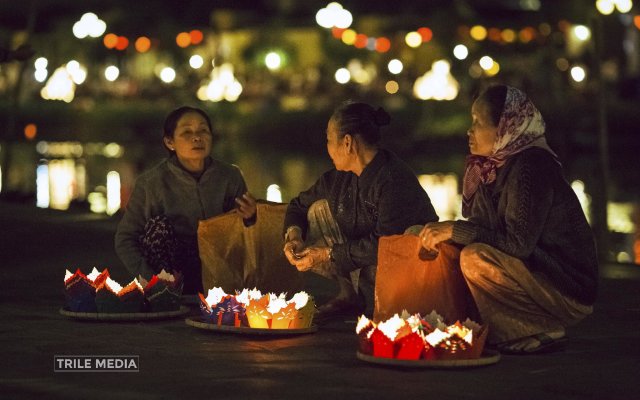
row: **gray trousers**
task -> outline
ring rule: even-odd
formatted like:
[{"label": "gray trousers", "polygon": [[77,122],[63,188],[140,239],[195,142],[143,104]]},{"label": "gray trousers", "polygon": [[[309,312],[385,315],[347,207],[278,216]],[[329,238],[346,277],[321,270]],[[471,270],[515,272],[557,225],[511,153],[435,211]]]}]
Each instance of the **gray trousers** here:
[{"label": "gray trousers", "polygon": [[[333,262],[327,262],[314,267],[310,270],[326,278],[338,281],[341,292],[338,296],[342,296],[347,297],[355,293],[363,297],[366,303],[365,313],[371,314],[373,310],[376,269],[376,265],[368,266],[352,271],[347,274],[342,273]],[[315,201],[308,210],[308,216],[309,226],[306,243],[310,246],[331,247],[335,244],[341,244],[345,243],[345,238],[332,214],[327,199]],[[344,293],[347,289],[354,291]]]},{"label": "gray trousers", "polygon": [[489,324],[489,342],[496,343],[545,332],[561,330],[580,321],[592,312],[593,306],[583,305],[572,299],[561,294],[545,277],[530,272],[521,260],[506,254],[486,244],[475,243],[467,246],[461,251],[460,262],[462,271],[484,322]]}]

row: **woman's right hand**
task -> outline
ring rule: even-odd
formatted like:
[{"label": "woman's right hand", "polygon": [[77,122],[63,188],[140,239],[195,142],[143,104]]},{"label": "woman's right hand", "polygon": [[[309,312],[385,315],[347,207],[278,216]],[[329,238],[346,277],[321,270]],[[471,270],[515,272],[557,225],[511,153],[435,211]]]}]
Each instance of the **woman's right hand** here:
[{"label": "woman's right hand", "polygon": [[451,239],[453,232],[453,221],[444,221],[442,222],[433,222],[425,225],[420,233],[421,245],[429,252],[437,252],[438,243]]},{"label": "woman's right hand", "polygon": [[297,255],[304,250],[304,242],[300,239],[295,238],[290,240],[285,243],[284,248],[284,253],[291,265],[295,266],[300,257]]}]

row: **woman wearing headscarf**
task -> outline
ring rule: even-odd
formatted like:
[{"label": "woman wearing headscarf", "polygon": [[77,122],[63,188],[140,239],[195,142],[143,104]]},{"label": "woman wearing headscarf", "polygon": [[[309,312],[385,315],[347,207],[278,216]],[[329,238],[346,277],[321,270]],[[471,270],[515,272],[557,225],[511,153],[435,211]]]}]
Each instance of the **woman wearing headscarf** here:
[{"label": "woman wearing headscarf", "polygon": [[326,131],[328,153],[335,167],[322,175],[314,185],[291,200],[286,213],[284,226],[285,240],[284,252],[289,261],[300,271],[312,271],[338,282],[339,294],[327,303],[319,307],[316,320],[325,321],[342,316],[356,316],[363,311],[370,316],[373,312],[378,243],[379,236],[401,234],[410,226],[439,220],[428,196],[410,167],[393,153],[379,146],[381,127],[389,124],[391,116],[383,109],[359,102],[345,102],[336,109],[329,120]]},{"label": "woman wearing headscarf", "polygon": [[545,138],[545,125],[541,114],[523,92],[511,86],[498,85],[487,88],[474,102],[471,110],[472,124],[468,132],[470,153],[467,159],[463,185],[462,213],[467,220],[428,223],[420,233],[422,244],[427,250],[436,250],[441,241],[450,241],[464,246],[460,258],[460,266],[484,323],[489,324],[489,341],[503,353],[528,354],[562,349],[567,342],[565,328],[576,323],[592,312],[592,306],[596,299],[598,268],[594,238],[576,195],[563,176],[562,168],[555,153],[549,147]]}]

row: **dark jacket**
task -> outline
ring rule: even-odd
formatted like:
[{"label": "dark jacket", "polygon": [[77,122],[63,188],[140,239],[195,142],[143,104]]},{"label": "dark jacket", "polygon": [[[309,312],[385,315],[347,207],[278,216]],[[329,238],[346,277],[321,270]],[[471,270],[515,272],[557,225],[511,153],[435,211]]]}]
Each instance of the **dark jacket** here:
[{"label": "dark jacket", "polygon": [[308,227],[307,211],[314,202],[321,199],[327,199],[332,213],[346,240],[344,244],[333,245],[332,255],[336,264],[344,273],[377,263],[378,237],[386,235],[402,234],[409,226],[437,221],[438,218],[427,194],[420,185],[417,178],[411,168],[394,154],[389,151],[380,149],[374,158],[365,168],[359,177],[351,172],[344,172],[333,169],[323,174],[311,188],[291,200],[286,213],[284,227],[299,226],[305,235]]},{"label": "dark jacket", "polygon": [[144,259],[139,241],[146,223],[150,218],[165,214],[169,219],[179,240],[197,247],[197,234],[198,222],[227,212],[235,207],[235,199],[246,192],[246,185],[239,168],[214,159],[208,159],[206,168],[198,180],[187,171],[180,166],[174,155],[153,168],[139,176],[115,235],[115,247],[117,254],[132,275],[136,276],[140,274],[148,278],[153,272]]},{"label": "dark jacket", "polygon": [[538,148],[532,148],[512,157],[498,170],[496,179],[492,184],[480,186],[473,199],[469,221],[455,221],[452,240],[464,245],[476,242],[487,244],[512,256],[521,259],[532,272],[543,274],[562,293],[588,306],[595,302],[597,288],[598,266],[594,237],[576,195],[562,174],[562,169],[549,152]]}]

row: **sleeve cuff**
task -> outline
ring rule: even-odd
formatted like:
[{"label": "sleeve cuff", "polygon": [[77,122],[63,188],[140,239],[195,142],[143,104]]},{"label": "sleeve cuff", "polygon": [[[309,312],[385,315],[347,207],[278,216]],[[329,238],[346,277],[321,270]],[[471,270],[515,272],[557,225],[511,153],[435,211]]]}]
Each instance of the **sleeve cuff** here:
[{"label": "sleeve cuff", "polygon": [[476,238],[477,234],[476,226],[474,224],[467,221],[454,221],[453,227],[452,240],[457,243],[467,245],[474,242]]}]

